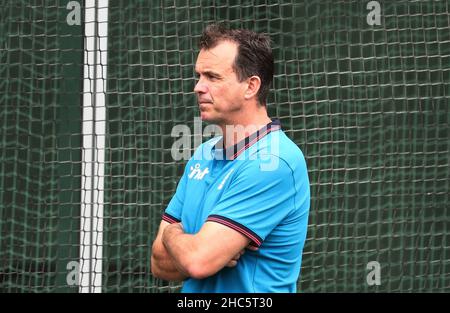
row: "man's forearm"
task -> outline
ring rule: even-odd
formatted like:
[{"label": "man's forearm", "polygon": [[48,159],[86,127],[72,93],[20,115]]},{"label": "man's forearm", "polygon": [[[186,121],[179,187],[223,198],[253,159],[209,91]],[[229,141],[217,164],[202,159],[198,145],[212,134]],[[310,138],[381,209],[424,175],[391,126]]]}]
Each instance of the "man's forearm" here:
[{"label": "man's forearm", "polygon": [[193,235],[185,234],[182,227],[180,223],[172,224],[166,228],[163,234],[162,238],[162,242],[167,252],[171,257],[177,269],[182,273],[189,276],[195,276],[195,269],[192,267],[197,267],[198,263],[197,261],[193,260],[193,258],[196,254],[196,250],[193,244]]},{"label": "man's forearm", "polygon": [[174,263],[173,259],[167,252],[163,244],[160,241],[159,243],[155,243],[152,249],[151,264],[151,270],[154,276],[158,278],[170,281],[182,281],[189,277],[178,270]]},{"label": "man's forearm", "polygon": [[[166,227],[163,232],[161,241],[179,271],[195,279],[203,279],[213,275],[225,267],[233,267],[237,265],[237,261],[243,253],[244,245],[250,241],[245,237],[237,232],[231,231],[232,238],[231,239],[229,227],[214,223],[206,223],[198,233],[194,235],[185,233],[180,223],[175,223]],[[210,240],[211,236],[219,236],[220,239],[229,238],[229,242],[221,240]]]},{"label": "man's forearm", "polygon": [[152,255],[152,273],[153,273],[155,277],[169,281],[182,281],[189,277],[188,276],[184,274],[183,274],[174,266],[173,262],[164,261],[160,262],[156,261]]}]

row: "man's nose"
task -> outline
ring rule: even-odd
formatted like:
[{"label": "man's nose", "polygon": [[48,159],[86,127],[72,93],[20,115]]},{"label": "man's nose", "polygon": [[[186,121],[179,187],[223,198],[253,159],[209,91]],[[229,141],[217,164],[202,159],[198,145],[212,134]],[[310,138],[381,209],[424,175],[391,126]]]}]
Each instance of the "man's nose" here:
[{"label": "man's nose", "polygon": [[207,85],[201,80],[199,80],[196,84],[194,88],[194,92],[197,93],[207,93],[208,91],[209,90]]}]

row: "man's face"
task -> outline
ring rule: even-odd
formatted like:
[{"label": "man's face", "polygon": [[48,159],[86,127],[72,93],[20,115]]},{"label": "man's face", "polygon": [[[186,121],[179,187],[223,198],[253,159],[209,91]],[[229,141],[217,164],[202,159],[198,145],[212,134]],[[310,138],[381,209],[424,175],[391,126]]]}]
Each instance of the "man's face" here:
[{"label": "man's face", "polygon": [[236,74],[232,67],[237,53],[237,44],[230,41],[223,41],[213,48],[208,50],[202,49],[199,53],[196,64],[195,70],[199,78],[194,90],[197,95],[202,121],[218,124],[233,124],[234,117],[238,115],[242,108],[244,98],[244,94],[247,84],[245,81],[239,82]]}]

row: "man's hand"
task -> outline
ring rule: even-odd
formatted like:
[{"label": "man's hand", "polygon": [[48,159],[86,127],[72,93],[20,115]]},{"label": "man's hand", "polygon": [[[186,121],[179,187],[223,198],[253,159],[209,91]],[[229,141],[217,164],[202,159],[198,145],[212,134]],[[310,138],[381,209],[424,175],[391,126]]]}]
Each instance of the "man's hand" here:
[{"label": "man's hand", "polygon": [[252,251],[258,251],[259,249],[260,248],[253,245],[249,244],[251,245],[249,245],[245,248],[248,249]]},{"label": "man's hand", "polygon": [[227,263],[226,267],[235,267],[237,264],[237,262],[241,256],[245,253],[245,249],[242,250],[237,254]]},{"label": "man's hand", "polygon": [[182,281],[189,277],[184,273],[180,272],[177,268],[171,256],[167,252],[162,242],[162,235],[166,228],[172,225],[165,221],[162,221],[159,228],[157,236],[152,246],[151,265],[151,269],[152,273],[155,277],[169,281]]},{"label": "man's hand", "polygon": [[183,234],[184,232],[183,227],[181,223],[172,223],[165,228],[163,233],[162,236],[162,240],[163,244],[166,240],[167,242],[167,238],[177,234]]},{"label": "man's hand", "polygon": [[259,248],[252,245],[248,245],[245,249],[241,250],[239,253],[234,256],[226,266],[227,267],[234,267],[236,266],[238,261],[243,254],[244,254],[246,249],[248,249],[252,251],[256,251],[260,249]]}]

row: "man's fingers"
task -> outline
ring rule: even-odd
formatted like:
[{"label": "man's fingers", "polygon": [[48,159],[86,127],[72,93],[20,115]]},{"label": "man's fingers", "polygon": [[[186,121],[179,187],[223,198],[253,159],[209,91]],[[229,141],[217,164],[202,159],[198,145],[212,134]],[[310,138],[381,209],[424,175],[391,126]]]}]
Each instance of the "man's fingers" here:
[{"label": "man's fingers", "polygon": [[248,245],[247,248],[248,249],[252,251],[256,251],[260,249],[259,248],[252,245]]},{"label": "man's fingers", "polygon": [[233,259],[234,260],[232,260],[229,262],[228,263],[226,266],[229,267],[235,267],[237,265],[237,261]]},{"label": "man's fingers", "polygon": [[233,267],[237,265],[237,262],[240,258],[245,252],[244,250],[246,249],[243,249],[243,250],[236,254],[229,262],[226,266],[229,267]]},{"label": "man's fingers", "polygon": [[[243,254],[245,253],[245,249],[244,249],[239,252],[227,263],[226,267],[234,267],[236,266],[238,261]],[[257,250],[259,248],[253,247]],[[250,248],[250,245],[249,247],[246,248]]]}]

